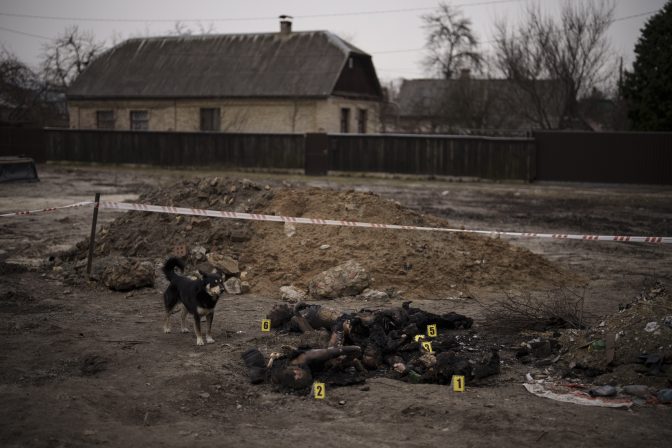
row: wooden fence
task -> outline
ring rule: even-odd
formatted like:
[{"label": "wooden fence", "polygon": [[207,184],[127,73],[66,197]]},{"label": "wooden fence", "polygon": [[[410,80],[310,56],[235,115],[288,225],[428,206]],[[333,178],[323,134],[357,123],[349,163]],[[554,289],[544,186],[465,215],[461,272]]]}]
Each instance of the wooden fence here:
[{"label": "wooden fence", "polygon": [[370,135],[357,135],[339,134],[330,136],[330,169],[340,171],[381,172],[428,175],[477,177],[487,179],[518,179],[528,181],[534,180],[536,166],[534,140],[522,138],[502,138],[459,136],[404,135],[392,134]]},{"label": "wooden fence", "polygon": [[304,136],[300,134],[248,134],[185,132],[150,132],[48,129],[46,133],[46,146],[49,160],[127,164],[141,164],[165,166],[204,166],[277,169],[302,169],[304,164]]},{"label": "wooden fence", "polygon": [[672,133],[597,132],[565,131],[544,131],[534,133],[537,149],[537,179],[555,181],[607,182],[653,184],[672,184]]},{"label": "wooden fence", "polygon": [[47,147],[45,144],[45,131],[41,129],[14,127],[0,127],[0,156],[16,156],[25,155],[33,158],[36,162],[41,163],[47,161]]},{"label": "wooden fence", "polygon": [[672,184],[672,133],[536,132],[533,138],[505,138],[458,136],[379,134],[258,134],[119,131],[52,129],[35,130],[0,128],[0,155],[29,155],[39,161],[52,160],[121,164],[125,163],[164,166],[202,166],[230,168],[301,170],[314,175],[325,174],[329,171],[352,172],[376,172],[518,180],[571,181]]}]

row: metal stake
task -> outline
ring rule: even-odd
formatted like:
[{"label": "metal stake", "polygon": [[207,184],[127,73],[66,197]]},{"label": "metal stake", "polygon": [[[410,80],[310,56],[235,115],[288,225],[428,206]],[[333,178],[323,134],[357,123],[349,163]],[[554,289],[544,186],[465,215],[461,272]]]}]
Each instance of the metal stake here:
[{"label": "metal stake", "polygon": [[94,207],[92,223],[89,248],[87,263],[87,268],[86,270],[87,274],[87,278],[91,279],[91,271],[94,252],[95,244],[95,237],[96,229],[100,198],[100,193],[95,193],[95,203]]}]

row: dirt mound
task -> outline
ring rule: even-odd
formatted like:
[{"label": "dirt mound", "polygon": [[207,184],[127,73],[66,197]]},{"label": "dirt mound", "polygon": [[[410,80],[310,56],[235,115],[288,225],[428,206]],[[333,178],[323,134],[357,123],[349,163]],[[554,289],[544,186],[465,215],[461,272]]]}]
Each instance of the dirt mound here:
[{"label": "dirt mound", "polygon": [[658,387],[669,387],[672,383],[672,295],[660,284],[643,291],[632,303],[620,306],[621,310],[611,315],[607,316],[592,328],[580,331],[565,331],[560,343],[567,348],[567,354],[563,356],[565,362],[571,370],[571,374],[592,377],[595,384],[608,384],[617,385],[642,384]]},{"label": "dirt mound", "polygon": [[[541,257],[501,240],[477,235],[356,228],[246,221],[137,212],[130,212],[100,230],[96,248],[98,255],[119,255],[160,259],[173,254],[175,246],[183,244],[190,248],[203,247],[206,251],[228,254],[239,260],[254,293],[277,295],[280,286],[291,284],[305,288],[311,278],[320,272],[351,259],[357,261],[371,272],[373,288],[397,290],[410,297],[431,298],[458,294],[459,289],[487,287],[541,288],[567,280],[568,275]],[[374,194],[351,191],[340,192],[315,188],[271,188],[246,180],[207,178],[181,181],[173,185],[147,192],[138,199],[140,203],[303,217],[421,226],[450,226],[447,221],[413,212]]]}]

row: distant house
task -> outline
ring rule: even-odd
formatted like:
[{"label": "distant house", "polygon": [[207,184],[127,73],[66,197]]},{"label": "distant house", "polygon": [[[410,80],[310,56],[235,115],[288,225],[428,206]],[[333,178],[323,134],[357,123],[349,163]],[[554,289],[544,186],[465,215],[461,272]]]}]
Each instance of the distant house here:
[{"label": "distant house", "polygon": [[[531,87],[539,101],[515,86],[511,81],[504,79],[481,79],[471,78],[468,73],[463,73],[461,77],[456,79],[423,79],[403,80],[397,100],[398,106],[398,116],[393,118],[399,132],[447,133],[468,134],[472,133],[487,134],[521,134],[532,129],[543,127],[538,121],[541,114],[552,123],[559,120],[561,102],[555,84],[551,81],[538,81]],[[390,117],[386,117],[386,122],[390,122]]]},{"label": "distant house", "polygon": [[71,128],[166,131],[285,132],[378,132],[380,127],[381,87],[370,55],[327,31],[291,32],[291,22],[283,19],[279,33],[156,37],[130,39],[107,51],[90,64],[69,88],[67,94]]}]

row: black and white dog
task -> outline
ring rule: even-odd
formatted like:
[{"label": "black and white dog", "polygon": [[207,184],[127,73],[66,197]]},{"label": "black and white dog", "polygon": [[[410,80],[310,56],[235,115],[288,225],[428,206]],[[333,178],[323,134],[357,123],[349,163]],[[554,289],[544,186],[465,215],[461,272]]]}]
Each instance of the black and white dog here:
[{"label": "black and white dog", "polygon": [[[182,303],[181,330],[184,334],[188,332],[185,322],[187,313],[192,314],[194,321],[194,328],[197,339],[197,346],[215,342],[211,335],[211,330],[215,307],[222,289],[222,276],[217,273],[207,273],[200,271],[202,279],[193,279],[180,275],[174,271],[176,267],[183,271],[185,266],[184,262],[176,257],[170,257],[163,266],[163,271],[170,284],[164,293],[164,301],[166,314],[164,326],[164,333],[170,333],[169,317],[175,306],[180,302]],[[205,329],[205,342],[201,330],[201,319],[205,315],[207,322]]]}]

